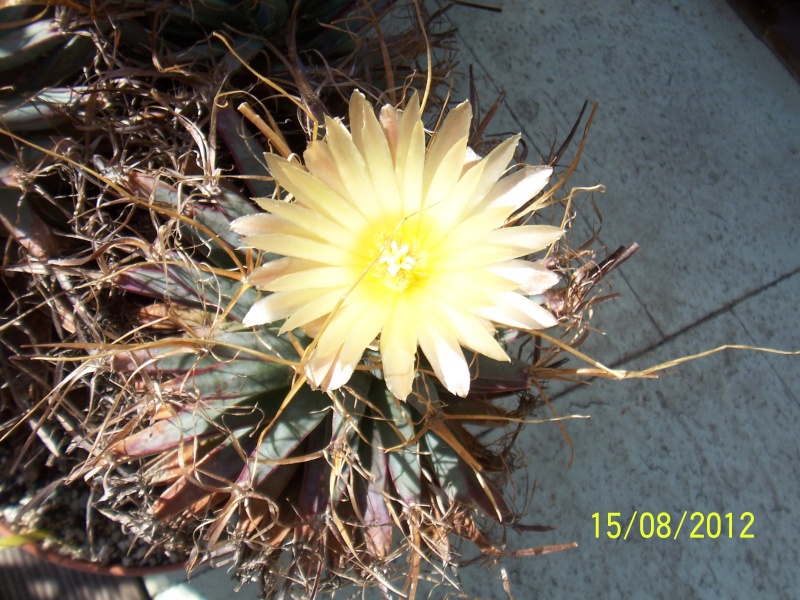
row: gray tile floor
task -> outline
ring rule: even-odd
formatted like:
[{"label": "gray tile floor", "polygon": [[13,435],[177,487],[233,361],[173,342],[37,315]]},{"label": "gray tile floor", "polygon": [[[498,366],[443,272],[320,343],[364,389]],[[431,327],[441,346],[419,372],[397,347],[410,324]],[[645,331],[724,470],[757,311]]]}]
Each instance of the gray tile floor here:
[{"label": "gray tile floor", "polygon": [[[800,326],[796,299],[800,293],[800,85],[722,0],[570,0],[505,0],[501,15],[457,6],[447,16],[459,30],[461,68],[473,63],[482,98],[489,104],[500,89],[507,91],[507,105],[495,122],[495,131],[522,131],[535,152],[547,149],[555,128],[567,132],[585,99],[601,102],[580,169],[570,182],[577,187],[604,183],[607,192],[595,196],[604,218],[601,240],[610,248],[636,241],[643,249],[611,279],[623,299],[597,308],[595,324],[607,333],[587,345],[596,359],[625,368],[639,368],[732,342],[800,350]],[[532,426],[522,441],[532,475],[539,481],[529,520],[559,526],[556,532],[509,538],[510,548],[577,541],[579,549],[547,557],[509,560],[506,564],[516,598],[795,598],[800,596],[800,442],[800,358],[732,351],[689,363],[655,381],[601,382],[571,390],[557,398],[558,411],[592,415],[592,419],[568,424],[576,456],[568,470],[569,450],[554,426]],[[690,513],[677,539],[644,539],[635,523],[627,541],[607,539],[606,515],[618,511],[624,528],[634,514],[669,512],[673,528],[684,511]],[[223,572],[205,575],[186,588],[170,582],[148,581],[157,600],[222,597],[230,588]],[[468,592],[483,599],[504,597],[499,580],[475,566],[461,573]],[[718,539],[690,539],[693,512],[722,514],[723,532]],[[752,539],[740,539],[743,512],[753,514]],[[595,535],[594,513],[602,520],[599,540]],[[235,598],[256,598],[255,590],[245,590]],[[728,512],[735,539],[728,539]]]}]

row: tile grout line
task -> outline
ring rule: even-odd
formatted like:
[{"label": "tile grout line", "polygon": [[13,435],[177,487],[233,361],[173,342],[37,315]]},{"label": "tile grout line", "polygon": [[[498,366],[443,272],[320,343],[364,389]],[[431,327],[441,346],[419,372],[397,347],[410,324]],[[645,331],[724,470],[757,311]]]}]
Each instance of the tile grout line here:
[{"label": "tile grout line", "polygon": [[[790,385],[786,382],[779,371],[774,366],[771,361],[767,360],[767,363],[770,369],[783,386],[786,393],[795,403],[800,403],[800,398],[797,398],[793,392]],[[753,346],[759,346],[751,333],[747,323],[740,318],[734,305],[731,310],[731,313],[733,317],[740,325],[745,333],[751,341]],[[800,348],[788,348],[789,351],[800,350]],[[786,278],[785,277],[775,283],[778,283]]]},{"label": "tile grout line", "polygon": [[[721,315],[727,312],[733,313],[733,310],[742,303],[748,300],[794,276],[800,274],[800,267],[797,268],[758,288],[741,296],[717,309],[688,325],[672,333],[667,335],[660,341],[613,364],[611,368],[616,368],[626,363],[641,357],[651,351],[659,348],[681,336],[696,327],[708,322]],[[751,340],[753,340],[746,328],[743,326],[744,331]]]},{"label": "tile grout line", "polygon": [[[735,308],[744,302],[796,275],[800,274],[800,268],[797,268],[758,288],[746,294],[671,334],[667,335],[660,341],[606,366],[612,369],[618,369],[627,363],[643,357],[650,352],[659,348],[687,333],[692,329],[712,320],[729,311],[733,317],[741,326],[750,341],[755,342],[746,326],[735,313]],[[569,394],[583,385],[589,385],[590,381],[578,381],[553,395],[548,398],[551,402]],[[790,397],[797,402],[800,402],[792,393],[790,389],[777,372],[773,371]]]}]

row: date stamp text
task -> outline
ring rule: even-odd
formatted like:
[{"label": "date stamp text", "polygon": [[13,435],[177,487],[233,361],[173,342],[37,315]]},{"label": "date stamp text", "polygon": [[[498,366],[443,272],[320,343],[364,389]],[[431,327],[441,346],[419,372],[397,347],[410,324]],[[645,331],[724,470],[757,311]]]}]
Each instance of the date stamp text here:
[{"label": "date stamp text", "polygon": [[755,518],[752,512],[733,513],[703,512],[696,511],[692,512],[685,510],[674,518],[670,512],[655,513],[634,511],[631,516],[623,516],[621,512],[594,513],[592,517],[595,527],[595,538],[601,538],[629,540],[629,535],[637,535],[644,539],[670,539],[677,540],[680,533],[692,539],[753,539]]}]

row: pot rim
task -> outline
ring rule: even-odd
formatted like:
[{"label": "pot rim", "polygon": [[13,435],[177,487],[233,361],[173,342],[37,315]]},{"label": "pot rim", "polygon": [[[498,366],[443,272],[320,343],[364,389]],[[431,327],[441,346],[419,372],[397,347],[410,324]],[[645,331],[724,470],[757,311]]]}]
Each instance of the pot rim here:
[{"label": "pot rim", "polygon": [[[56,550],[46,550],[37,542],[29,542],[18,547],[29,554],[45,560],[55,565],[74,570],[101,575],[110,575],[118,577],[138,577],[173,572],[186,568],[187,560],[167,565],[156,565],[149,567],[142,567],[118,565],[107,566],[61,555]],[[6,521],[0,518],[0,536],[19,535]]]}]

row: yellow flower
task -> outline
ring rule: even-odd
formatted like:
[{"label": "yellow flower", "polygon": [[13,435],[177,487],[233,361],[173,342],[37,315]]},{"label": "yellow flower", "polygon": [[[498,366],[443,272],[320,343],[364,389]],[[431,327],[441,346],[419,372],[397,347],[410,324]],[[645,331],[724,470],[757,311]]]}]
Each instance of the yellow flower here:
[{"label": "yellow flower", "polygon": [[467,146],[472,107],[466,101],[451,111],[427,144],[417,97],[413,95],[404,112],[387,105],[376,115],[361,93],[355,91],[350,100],[350,131],[338,120],[326,118],[326,138],[311,143],[304,154],[305,167],[272,154],[266,157],[273,178],[293,196],[293,201],[257,200],[267,213],[244,217],[232,224],[248,246],[283,256],[253,270],[247,283],[271,293],[254,304],[243,323],[250,327],[284,319],[283,332],[302,326],[317,341],[307,359],[306,375],[312,385],[329,391],[346,384],[367,348],[378,339],[382,368],[387,387],[397,398],[405,399],[410,392],[417,367],[416,353],[418,344],[439,379],[452,394],[467,395],[471,376],[461,346],[500,361],[509,359],[495,337],[495,325],[529,330],[553,326],[554,316],[526,296],[542,293],[559,279],[540,264],[518,258],[549,247],[563,235],[562,229],[542,225],[504,226],[515,210],[543,189],[552,171],[549,167],[526,167],[504,176],[520,136],[511,137],[481,160]]}]

